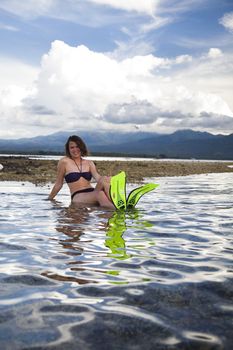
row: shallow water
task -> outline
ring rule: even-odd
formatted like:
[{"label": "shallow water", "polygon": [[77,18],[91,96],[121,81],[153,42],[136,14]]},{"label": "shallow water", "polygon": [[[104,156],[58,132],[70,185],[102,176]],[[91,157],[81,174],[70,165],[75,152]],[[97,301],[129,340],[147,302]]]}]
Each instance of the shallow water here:
[{"label": "shallow water", "polygon": [[[134,211],[119,213],[97,208],[76,209],[69,206],[69,197],[67,189],[63,190],[55,203],[45,200],[49,190],[48,186],[38,187],[28,183],[0,183],[1,202],[0,207],[0,339],[1,349],[167,349],[232,349],[233,302],[233,229],[233,174],[213,174],[155,179],[161,187],[143,197]],[[134,187],[129,184],[128,191]]]}]

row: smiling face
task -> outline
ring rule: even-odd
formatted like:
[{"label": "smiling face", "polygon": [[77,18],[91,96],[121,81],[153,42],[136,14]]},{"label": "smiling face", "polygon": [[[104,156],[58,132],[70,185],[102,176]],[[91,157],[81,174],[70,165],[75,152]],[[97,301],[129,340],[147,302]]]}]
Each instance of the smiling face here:
[{"label": "smiling face", "polygon": [[65,149],[66,153],[67,156],[72,158],[75,157],[87,156],[88,155],[88,151],[86,146],[83,140],[79,137],[75,135],[73,135],[69,137],[65,145]]},{"label": "smiling face", "polygon": [[81,151],[77,144],[75,143],[77,142],[71,141],[69,143],[69,152],[71,157],[73,158],[77,158],[81,157]]}]

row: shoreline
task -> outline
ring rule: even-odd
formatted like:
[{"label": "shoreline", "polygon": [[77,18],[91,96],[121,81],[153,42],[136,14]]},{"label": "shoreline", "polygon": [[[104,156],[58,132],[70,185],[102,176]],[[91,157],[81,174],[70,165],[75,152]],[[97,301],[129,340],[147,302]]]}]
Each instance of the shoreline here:
[{"label": "shoreline", "polygon": [[[118,160],[111,161],[103,160],[94,160],[98,171],[101,175],[114,175],[120,171],[124,170],[126,172],[128,182],[135,183],[143,182],[144,178],[171,176],[184,176],[198,174],[218,173],[233,172],[233,161],[226,162],[216,161],[202,161],[194,160],[189,162],[180,160],[169,161],[163,160],[163,162],[159,161],[135,160],[126,161]],[[57,160],[52,160],[30,159],[30,157],[12,156],[0,156],[0,164],[4,167],[0,172],[0,181],[28,181],[40,185],[38,184],[54,183],[56,178]]]}]

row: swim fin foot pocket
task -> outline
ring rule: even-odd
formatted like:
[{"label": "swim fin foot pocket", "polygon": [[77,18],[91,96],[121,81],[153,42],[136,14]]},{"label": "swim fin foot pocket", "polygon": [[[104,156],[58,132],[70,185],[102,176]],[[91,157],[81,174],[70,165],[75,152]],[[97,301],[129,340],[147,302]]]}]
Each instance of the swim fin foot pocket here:
[{"label": "swim fin foot pocket", "polygon": [[127,198],[126,205],[127,209],[129,209],[134,208],[142,196],[147,193],[153,190],[159,186],[158,184],[149,183],[147,184],[146,184],[137,188],[136,188],[130,192]]},{"label": "swim fin foot pocket", "polygon": [[125,210],[126,208],[126,175],[124,171],[123,171],[118,174],[114,176],[111,177],[109,195],[110,193],[110,197],[116,209],[121,209]]}]

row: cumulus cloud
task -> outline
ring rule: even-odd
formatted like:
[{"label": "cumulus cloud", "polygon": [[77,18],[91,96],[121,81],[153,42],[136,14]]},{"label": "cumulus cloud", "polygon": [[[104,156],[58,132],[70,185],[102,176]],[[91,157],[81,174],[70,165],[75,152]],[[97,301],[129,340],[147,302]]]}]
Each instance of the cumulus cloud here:
[{"label": "cumulus cloud", "polygon": [[33,116],[25,117],[23,100],[34,93],[33,81],[38,77],[38,70],[34,67],[12,59],[0,57],[0,77],[1,75],[0,84],[0,118],[1,124],[0,133],[0,137],[13,137],[18,135],[18,130],[21,135],[26,135],[29,130],[26,126],[33,120]]},{"label": "cumulus cloud", "polygon": [[13,138],[20,134],[21,136],[25,136],[28,130],[28,126],[33,118],[25,120],[25,116],[23,112],[23,104],[22,102],[24,98],[28,96],[28,90],[20,86],[14,85],[8,85],[8,86],[0,88],[0,118],[1,124],[0,133],[0,137],[9,138]]},{"label": "cumulus cloud", "polygon": [[145,100],[140,101],[133,98],[131,102],[119,104],[119,103],[110,104],[106,109],[105,113],[103,116],[104,119],[115,124],[124,124],[128,123],[132,124],[136,123],[137,124],[150,124],[154,122],[157,118],[159,111],[157,107]]},{"label": "cumulus cloud", "polygon": [[26,87],[33,82],[32,81],[36,79],[38,75],[39,69],[33,66],[23,63],[22,62],[15,59],[13,59],[0,56],[0,87],[4,88],[9,85],[13,85],[25,87]]},{"label": "cumulus cloud", "polygon": [[211,58],[215,59],[216,58],[221,57],[223,55],[222,51],[218,48],[211,48],[208,53],[208,57]]},{"label": "cumulus cloud", "polygon": [[199,59],[186,55],[179,56],[172,59],[157,57],[151,54],[118,60],[107,54],[92,51],[83,45],[75,47],[70,46],[61,41],[54,41],[48,53],[43,56],[40,69],[36,77],[32,73],[28,74],[28,85],[22,85],[22,81],[18,81],[18,86],[0,86],[0,107],[1,119],[7,120],[19,129],[24,125],[25,130],[30,131],[33,125],[37,125],[38,134],[56,130],[73,129],[110,129],[125,130],[140,125],[140,130],[161,131],[172,131],[178,127],[192,127],[211,131],[220,129],[224,132],[228,132],[233,120],[231,95],[233,80],[232,56],[225,54],[216,48],[211,49]]},{"label": "cumulus cloud", "polygon": [[219,23],[223,25],[226,29],[233,33],[233,12],[231,12],[224,14],[224,15],[219,21]]},{"label": "cumulus cloud", "polygon": [[114,127],[114,124],[152,124],[162,118],[173,118],[189,115],[193,118],[198,118],[204,113],[233,117],[232,111],[222,95],[211,92],[211,86],[208,86],[208,91],[202,91],[202,84],[192,87],[194,76],[198,77],[205,72],[205,78],[212,75],[210,68],[212,62],[208,56],[221,56],[216,48],[211,51],[211,55],[207,55],[205,61],[193,63],[199,66],[199,73],[193,73],[192,56],[180,56],[170,60],[149,55],[143,56],[137,56],[119,61],[105,54],[92,51],[84,46],[72,47],[60,41],[55,41],[52,45],[51,49],[42,59],[41,71],[36,84],[36,93],[25,101],[26,106],[31,109],[35,106],[44,106],[44,110],[50,111],[58,116],[55,120],[67,118],[70,126],[85,128],[95,128],[99,125]]},{"label": "cumulus cloud", "polygon": [[208,113],[202,112],[199,116],[195,118],[191,115],[180,116],[178,113],[176,118],[162,118],[158,124],[160,132],[172,132],[178,129],[190,129],[201,131],[199,130],[207,131],[215,133],[228,133],[232,132],[233,128],[233,118],[226,116],[212,113]]}]

